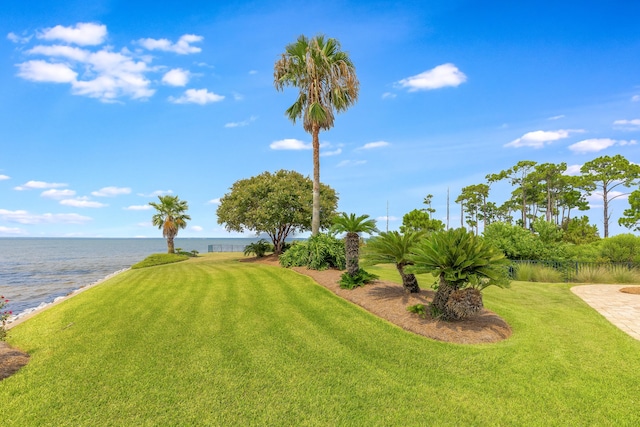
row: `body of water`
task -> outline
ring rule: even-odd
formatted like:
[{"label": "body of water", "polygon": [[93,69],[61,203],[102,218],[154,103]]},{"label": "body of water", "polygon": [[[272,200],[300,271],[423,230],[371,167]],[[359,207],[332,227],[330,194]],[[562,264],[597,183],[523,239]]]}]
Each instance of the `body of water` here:
[{"label": "body of water", "polygon": [[[160,238],[0,238],[0,294],[11,301],[4,308],[17,314],[38,306],[43,303],[51,303],[56,297],[64,296],[77,289],[94,283],[113,273],[127,268],[154,253],[164,253],[167,249],[166,239]],[[209,245],[240,250],[246,245],[259,240],[252,238],[179,238],[175,238],[175,247],[187,251],[196,250],[201,253],[206,253]]]}]

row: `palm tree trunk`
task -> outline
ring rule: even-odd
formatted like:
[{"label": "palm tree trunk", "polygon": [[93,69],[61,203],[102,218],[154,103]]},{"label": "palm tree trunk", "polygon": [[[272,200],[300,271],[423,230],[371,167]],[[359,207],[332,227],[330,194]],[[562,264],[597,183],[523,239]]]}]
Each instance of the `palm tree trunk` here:
[{"label": "palm tree trunk", "polygon": [[433,300],[432,304],[436,309],[437,313],[441,314],[444,320],[446,320],[446,304],[448,300],[450,295],[455,289],[454,287],[450,285],[445,281],[443,276],[441,274],[439,281],[438,288]]},{"label": "palm tree trunk", "polygon": [[168,253],[171,254],[175,253],[174,241],[174,237],[167,237],[167,239]]},{"label": "palm tree trunk", "polygon": [[359,235],[356,233],[347,233],[345,240],[345,245],[346,265],[348,274],[353,277],[358,273],[359,269]]},{"label": "palm tree trunk", "polygon": [[312,131],[313,162],[313,190],[312,213],[312,218],[311,227],[312,235],[315,235],[319,233],[320,225],[320,161],[319,133],[320,129],[319,126],[314,124]]},{"label": "palm tree trunk", "polygon": [[398,271],[401,276],[402,280],[403,287],[406,293],[419,293],[420,290],[417,279],[414,274],[408,274],[404,272],[404,265],[396,265]]}]

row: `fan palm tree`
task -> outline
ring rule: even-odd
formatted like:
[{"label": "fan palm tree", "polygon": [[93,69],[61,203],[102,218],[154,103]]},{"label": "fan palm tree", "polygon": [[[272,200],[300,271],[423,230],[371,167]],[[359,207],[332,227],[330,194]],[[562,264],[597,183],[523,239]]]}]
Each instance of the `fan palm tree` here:
[{"label": "fan palm tree", "polygon": [[357,216],[353,213],[348,215],[344,212],[333,219],[333,224],[332,231],[338,233],[347,233],[345,239],[345,252],[347,273],[353,277],[359,272],[359,259],[360,233],[364,233],[371,234],[378,231],[376,227],[376,223],[374,219],[369,219],[369,215],[365,215]]},{"label": "fan palm tree", "polygon": [[409,232],[402,234],[396,231],[382,232],[377,236],[370,239],[365,246],[363,252],[363,264],[367,265],[371,265],[393,263],[401,277],[404,290],[408,293],[419,293],[420,290],[417,279],[413,273],[407,273],[404,268],[413,264],[413,262],[410,257],[413,249],[420,242],[424,236],[424,232]]},{"label": "fan palm tree", "polygon": [[444,320],[458,320],[468,317],[482,309],[482,297],[480,291],[491,284],[506,288],[509,284],[506,267],[509,263],[502,252],[486,243],[483,239],[464,229],[460,228],[433,233],[413,249],[413,254],[411,258],[414,263],[410,270],[415,273],[431,273],[438,278],[438,288],[432,304],[434,311]]},{"label": "fan palm tree", "polygon": [[157,213],[153,215],[152,220],[153,225],[163,230],[163,237],[167,238],[168,253],[174,253],[174,239],[177,235],[179,229],[185,229],[187,220],[191,220],[190,216],[184,213],[188,210],[188,202],[181,200],[176,196],[167,195],[165,196],[158,196],[159,202],[151,202],[148,204],[156,209]]},{"label": "fan palm tree", "polygon": [[282,90],[287,86],[297,87],[299,91],[298,99],[286,111],[286,116],[295,124],[296,120],[302,118],[304,130],[312,135],[313,163],[312,235],[318,234],[320,227],[320,166],[319,157],[320,153],[319,134],[320,130],[328,130],[334,126],[334,111],[341,112],[346,110],[358,100],[359,82],[355,73],[355,68],[347,53],[340,50],[340,43],[335,39],[319,35],[309,39],[302,34],[295,42],[286,46],[285,51],[274,67],[274,84],[277,90]]}]

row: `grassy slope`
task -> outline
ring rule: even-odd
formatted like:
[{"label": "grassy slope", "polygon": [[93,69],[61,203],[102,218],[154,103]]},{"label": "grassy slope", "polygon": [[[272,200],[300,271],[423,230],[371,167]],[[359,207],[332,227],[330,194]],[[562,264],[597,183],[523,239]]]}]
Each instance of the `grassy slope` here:
[{"label": "grassy slope", "polygon": [[[511,290],[487,289],[484,303],[511,323],[515,333],[509,340],[493,345],[465,346],[435,342],[403,331],[342,300],[306,278],[288,270],[233,261],[234,255],[214,254],[179,263],[126,272],[12,329],[9,342],[32,354],[31,363],[14,376],[0,382],[0,419],[3,425],[377,425],[639,425],[640,343],[618,330],[571,293],[567,284],[514,283]],[[377,274],[393,276],[390,269],[370,268]]]}]

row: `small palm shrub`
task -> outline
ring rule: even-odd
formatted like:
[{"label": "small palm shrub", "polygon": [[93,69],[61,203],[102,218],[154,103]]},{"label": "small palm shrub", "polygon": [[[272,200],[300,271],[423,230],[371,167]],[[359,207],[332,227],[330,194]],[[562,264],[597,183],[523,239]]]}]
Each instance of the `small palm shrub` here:
[{"label": "small palm shrub", "polygon": [[268,242],[264,239],[260,239],[259,241],[247,245],[244,249],[243,255],[248,256],[252,254],[259,258],[264,257],[267,252],[273,252],[273,245]]},{"label": "small palm shrub", "polygon": [[416,314],[420,317],[422,318],[426,318],[427,309],[424,304],[418,304],[410,306],[406,308],[408,312]]},{"label": "small palm shrub", "polygon": [[346,263],[344,246],[343,242],[331,235],[325,234],[318,234],[310,237],[306,242],[295,242],[290,249],[280,256],[279,261],[283,267],[304,266],[314,270],[324,270],[333,268],[344,271]]},{"label": "small palm shrub", "polygon": [[342,274],[341,278],[338,283],[339,283],[341,288],[346,289],[355,289],[356,287],[363,286],[372,282],[379,278],[377,275],[370,273],[361,268],[359,268],[357,272],[352,276],[348,271]]}]

